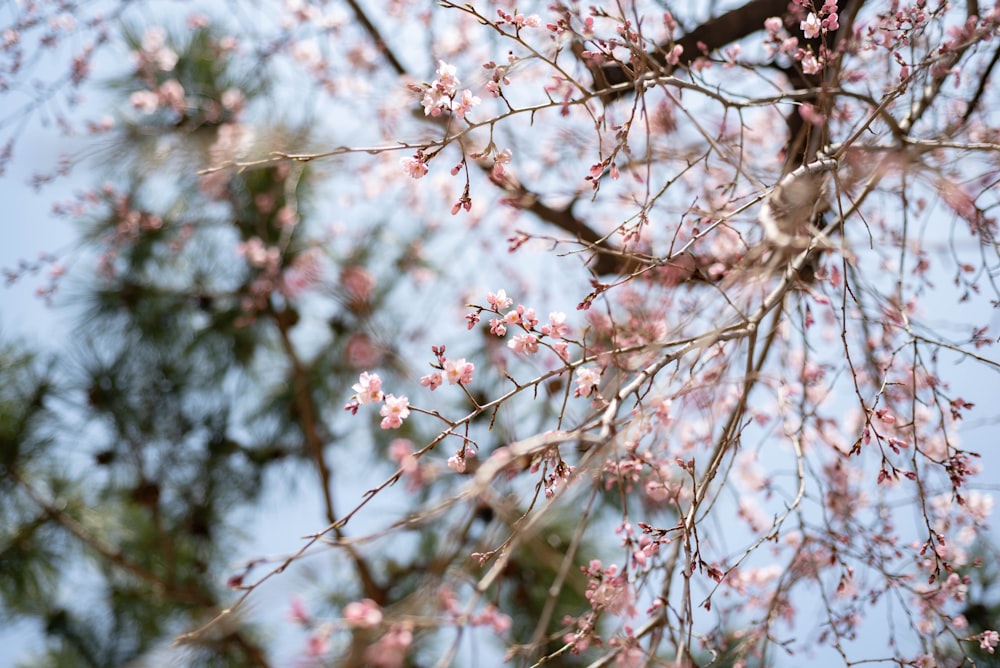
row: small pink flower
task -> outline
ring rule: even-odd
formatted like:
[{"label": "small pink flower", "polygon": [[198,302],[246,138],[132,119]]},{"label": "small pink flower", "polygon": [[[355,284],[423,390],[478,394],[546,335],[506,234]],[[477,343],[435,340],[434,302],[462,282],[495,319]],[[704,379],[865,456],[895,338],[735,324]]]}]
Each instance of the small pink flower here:
[{"label": "small pink flower", "polygon": [[505,290],[501,289],[494,293],[489,293],[487,296],[487,301],[492,307],[498,311],[508,308],[513,304],[513,300],[507,297]]},{"label": "small pink flower", "polygon": [[805,20],[801,21],[800,27],[806,39],[811,39],[819,36],[822,27],[819,19],[814,12],[810,12],[807,16]]},{"label": "small pink flower", "polygon": [[226,109],[232,112],[237,113],[241,111],[245,104],[245,96],[238,88],[229,88],[222,93],[221,100],[222,106]]},{"label": "small pink flower", "polygon": [[372,628],[377,626],[381,623],[383,616],[379,605],[371,599],[366,598],[360,601],[350,603],[345,606],[343,613],[344,619],[347,625],[352,628]]},{"label": "small pink flower", "polygon": [[460,384],[467,385],[471,382],[474,369],[474,364],[467,362],[463,357],[456,360],[450,359],[445,362],[444,367],[444,375],[450,384]]},{"label": "small pink flower", "polygon": [[369,271],[362,267],[355,265],[344,267],[339,276],[340,285],[350,302],[355,303],[366,303],[370,300],[376,284],[375,279]]},{"label": "small pink flower", "polygon": [[367,648],[364,654],[366,664],[381,668],[399,668],[403,666],[406,655],[413,641],[412,631],[408,627],[401,625],[397,625],[392,628],[373,645]]},{"label": "small pink flower", "polygon": [[815,55],[810,52],[804,55],[801,60],[803,72],[807,74],[815,74],[821,71],[823,66],[821,61],[817,59]]},{"label": "small pink flower", "polygon": [[290,608],[287,614],[289,620],[295,623],[303,625],[308,625],[310,621],[309,615],[302,600],[297,596],[291,596]]},{"label": "small pink flower", "polygon": [[565,322],[566,314],[562,312],[551,312],[549,315],[549,323],[541,328],[541,333],[554,337],[563,337],[568,333],[569,329]]},{"label": "small pink flower", "polygon": [[330,650],[330,636],[332,632],[332,628],[327,625],[324,625],[311,634],[307,641],[307,654],[312,657],[318,657],[327,654]]},{"label": "small pink flower", "polygon": [[815,106],[807,102],[805,102],[800,105],[799,110],[800,116],[807,122],[816,126],[820,126],[824,124],[826,120],[825,116],[817,110]]},{"label": "small pink flower", "polygon": [[170,79],[162,84],[158,90],[159,100],[161,105],[171,107],[176,113],[183,113],[186,108],[186,101],[184,87],[175,79]]},{"label": "small pink flower", "polygon": [[452,103],[452,110],[458,119],[463,119],[468,112],[474,107],[479,105],[482,100],[478,97],[473,95],[469,89],[465,89],[462,93],[461,97]]},{"label": "small pink flower", "polygon": [[538,351],[538,339],[534,335],[528,334],[522,334],[516,336],[508,342],[508,346],[517,353],[528,354],[532,354]]},{"label": "small pink flower", "polygon": [[403,420],[409,416],[409,407],[407,396],[395,397],[392,393],[384,396],[385,403],[380,410],[380,414],[383,418],[380,424],[381,429],[394,429],[399,428],[402,424]]},{"label": "small pink flower", "polygon": [[521,315],[521,324],[528,329],[533,329],[537,326],[538,322],[534,309],[525,309],[521,306],[519,306],[518,311]]},{"label": "small pink flower", "polygon": [[384,352],[366,333],[360,332],[351,335],[344,347],[344,356],[351,367],[355,369],[371,368],[380,364],[384,356]]},{"label": "small pink flower", "polygon": [[129,100],[133,107],[141,112],[149,114],[155,112],[159,105],[159,97],[155,92],[146,90],[138,91],[131,94]]},{"label": "small pink flower", "polygon": [[676,65],[679,61],[680,57],[683,53],[683,45],[675,44],[671,50],[667,57],[667,62],[671,65]]},{"label": "small pink flower", "polygon": [[991,654],[994,654],[997,646],[1000,645],[1000,635],[997,631],[987,630],[980,634],[978,637],[980,641],[980,648],[987,651]]},{"label": "small pink flower", "polygon": [[353,385],[352,388],[356,393],[358,403],[362,405],[370,403],[376,403],[382,401],[384,396],[381,388],[382,382],[378,374],[364,372],[359,375],[359,382]]},{"label": "small pink flower", "polygon": [[251,266],[269,271],[276,271],[280,262],[280,249],[266,246],[260,238],[256,237],[252,237],[245,242],[239,242],[236,249],[238,254],[245,257]]},{"label": "small pink flower", "polygon": [[601,375],[599,370],[589,367],[581,367],[576,374],[576,382],[577,386],[574,393],[574,397],[588,396],[597,388]]},{"label": "small pink flower", "polygon": [[505,321],[498,318],[493,318],[490,322],[490,332],[495,335],[499,337],[503,337],[506,333],[507,330]]},{"label": "small pink flower", "polygon": [[281,228],[292,228],[298,223],[298,215],[292,207],[288,206],[283,206],[277,213],[275,217],[276,224]]},{"label": "small pink flower", "polygon": [[464,473],[466,469],[466,464],[464,458],[457,455],[452,455],[447,461],[448,467],[454,470],[459,473]]},{"label": "small pink flower", "polygon": [[399,161],[407,175],[414,179],[420,179],[428,173],[428,169],[425,162],[417,156],[403,158]]},{"label": "small pink flower", "polygon": [[443,377],[441,373],[435,372],[421,377],[420,382],[421,385],[427,387],[432,391],[439,387],[443,382]]},{"label": "small pink flower", "polygon": [[438,77],[432,85],[432,86],[441,90],[446,94],[450,96],[454,96],[461,81],[456,77],[457,68],[441,60],[436,71]]},{"label": "small pink flower", "polygon": [[469,459],[475,458],[476,454],[475,450],[468,447],[465,447],[447,460],[448,467],[459,473],[464,473],[466,470],[466,460]]},{"label": "small pink flower", "polygon": [[[491,174],[494,179],[499,181],[503,180],[506,173],[505,166],[511,162],[512,154],[510,150],[506,148],[495,156]],[[506,306],[496,306],[497,310],[509,307],[512,301],[507,300]]]}]

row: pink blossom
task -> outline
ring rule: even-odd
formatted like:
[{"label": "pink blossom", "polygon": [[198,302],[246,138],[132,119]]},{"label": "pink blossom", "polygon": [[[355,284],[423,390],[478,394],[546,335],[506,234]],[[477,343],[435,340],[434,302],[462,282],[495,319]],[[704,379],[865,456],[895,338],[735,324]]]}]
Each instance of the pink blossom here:
[{"label": "pink blossom", "polygon": [[666,425],[671,422],[671,416],[670,412],[672,405],[672,400],[668,398],[669,399],[664,399],[655,404],[656,411],[655,412],[655,417],[661,424]]},{"label": "pink blossom", "polygon": [[381,429],[394,429],[399,428],[402,424],[403,420],[409,416],[409,406],[407,396],[395,397],[392,393],[384,396],[385,403],[380,410],[380,414],[383,418],[380,424]]},{"label": "pink blossom", "polygon": [[445,362],[444,367],[444,374],[450,384],[460,384],[467,385],[471,382],[474,369],[474,364],[466,361],[464,357],[457,359],[450,359]]},{"label": "pink blossom", "polygon": [[405,625],[395,625],[373,645],[367,648],[364,654],[364,659],[367,664],[380,668],[399,668],[404,665],[407,652],[413,641],[412,631]]},{"label": "pink blossom", "polygon": [[983,522],[987,521],[992,512],[994,505],[994,500],[991,494],[981,492],[977,490],[973,490],[966,495],[965,502],[965,510],[973,519],[979,522]]},{"label": "pink blossom", "polygon": [[450,96],[454,96],[460,83],[456,75],[457,71],[456,67],[440,59],[437,71],[438,77],[432,85],[436,88],[440,89],[446,94]]},{"label": "pink blossom", "polygon": [[551,312],[549,315],[549,323],[541,328],[541,333],[554,337],[563,337],[568,333],[569,329],[565,322],[566,314],[562,312]]},{"label": "pink blossom", "polygon": [[312,657],[318,657],[327,654],[330,650],[330,636],[333,628],[328,625],[323,625],[311,634],[307,641],[307,654]]},{"label": "pink blossom", "polygon": [[493,604],[489,604],[482,612],[474,616],[471,621],[476,625],[482,625],[489,624],[497,634],[503,634],[511,628],[512,622],[510,616],[503,613]]},{"label": "pink blossom", "polygon": [[809,52],[802,57],[802,68],[804,73],[809,74],[815,74],[822,70],[822,61],[818,60],[813,53]]},{"label": "pink blossom", "polygon": [[466,470],[466,459],[476,458],[476,451],[466,445],[461,448],[456,454],[449,458],[447,462],[448,467],[459,473],[464,473]]},{"label": "pink blossom", "polygon": [[443,109],[449,108],[450,100],[442,91],[432,88],[425,91],[422,101],[424,109],[425,116],[435,117],[440,116]]},{"label": "pink blossom", "polygon": [[508,308],[513,304],[513,300],[507,297],[505,290],[501,289],[494,293],[489,293],[487,296],[487,302],[495,309],[499,311]]},{"label": "pink blossom", "polygon": [[187,27],[193,30],[195,29],[207,27],[210,23],[210,19],[206,14],[199,13],[189,15],[186,21]]},{"label": "pink blossom", "polygon": [[443,382],[443,377],[441,373],[435,372],[421,377],[420,382],[421,385],[427,387],[432,391],[439,387]]},{"label": "pink blossom", "polygon": [[588,396],[596,389],[599,383],[601,373],[597,369],[590,367],[580,367],[576,373],[576,382],[577,386],[574,393],[574,397]]},{"label": "pink blossom", "polygon": [[[491,175],[496,181],[501,181],[506,174],[505,166],[511,162],[512,154],[510,149],[506,148],[494,156],[494,163],[491,171]],[[495,306],[498,309],[509,307],[512,302],[507,300],[506,306]]]},{"label": "pink blossom", "polygon": [[980,641],[980,648],[987,651],[991,654],[994,654],[997,646],[1000,645],[1000,635],[997,631],[987,630],[980,634],[978,637]]},{"label": "pink blossom", "polygon": [[145,113],[153,113],[159,106],[159,97],[155,92],[147,90],[133,92],[129,98],[130,104],[136,109]]},{"label": "pink blossom", "polygon": [[364,372],[359,375],[359,382],[353,385],[352,388],[356,394],[358,403],[362,405],[370,403],[376,403],[382,401],[384,397],[381,387],[382,382],[379,376],[373,373]]},{"label": "pink blossom", "polygon": [[415,156],[411,157],[401,158],[400,163],[407,175],[414,179],[420,179],[428,173],[428,169],[425,162],[419,156]]},{"label": "pink blossom", "polygon": [[538,338],[531,334],[522,334],[514,337],[508,342],[508,346],[517,353],[532,354],[538,351]]},{"label": "pink blossom", "polygon": [[817,110],[815,106],[807,102],[803,102],[799,108],[799,114],[805,121],[813,125],[819,126],[824,124],[826,120],[825,116]]},{"label": "pink blossom", "polygon": [[186,100],[184,88],[176,79],[170,79],[162,84],[157,91],[161,105],[169,107],[178,113],[183,113],[186,108]]},{"label": "pink blossom", "polygon": [[141,42],[141,47],[143,51],[149,52],[153,52],[161,48],[165,43],[166,37],[166,33],[163,27],[159,26],[150,26],[144,33]]},{"label": "pink blossom", "polygon": [[280,249],[266,246],[260,238],[256,237],[252,237],[246,241],[238,243],[236,249],[238,254],[246,258],[248,262],[251,266],[269,271],[276,271],[280,262]]},{"label": "pink blossom", "polygon": [[274,217],[274,222],[278,224],[278,227],[287,228],[291,228],[298,224],[299,220],[299,216],[291,206],[284,206],[277,210],[278,212]]},{"label": "pink blossom", "polygon": [[[456,68],[440,60],[437,72],[438,76],[425,90],[422,104],[424,108],[425,115],[435,117],[440,115],[442,111],[452,110],[452,101],[456,95],[460,82],[456,76]],[[469,106],[474,106],[470,97]],[[468,110],[463,108],[463,114]]]},{"label": "pink blossom", "polygon": [[141,54],[139,54],[140,63],[146,63],[154,65],[159,71],[172,71],[178,60],[178,54],[166,46],[166,31],[161,27],[155,26],[146,30],[143,36],[141,44]]},{"label": "pink blossom", "polygon": [[676,65],[679,61],[680,57],[683,53],[683,45],[675,44],[672,48],[667,56],[667,63],[671,65]]},{"label": "pink blossom", "polygon": [[457,455],[452,455],[447,461],[447,466],[458,473],[464,473],[466,469],[466,463],[464,458]]},{"label": "pink blossom", "polygon": [[764,24],[765,28],[770,35],[775,35],[783,29],[783,20],[779,17],[771,17],[766,19]]},{"label": "pink blossom", "polygon": [[473,95],[470,90],[465,89],[460,98],[452,102],[452,110],[458,119],[463,119],[472,108],[481,104],[481,99]]},{"label": "pink blossom", "polygon": [[222,93],[221,100],[222,106],[226,109],[235,113],[237,113],[243,109],[245,102],[244,94],[238,88],[229,88]]},{"label": "pink blossom", "polygon": [[[296,297],[311,287],[319,283],[322,278],[322,268],[320,264],[320,255],[318,250],[313,249],[298,255],[290,266],[285,269],[281,278],[283,294],[289,297]],[[376,364],[364,365],[370,367]]]},{"label": "pink blossom", "polygon": [[365,598],[360,601],[352,602],[346,605],[343,612],[345,623],[352,628],[372,628],[378,626],[383,619],[383,615],[379,605],[371,599]]},{"label": "pink blossom", "polygon": [[292,596],[290,602],[290,607],[287,616],[289,620],[297,624],[306,625],[310,623],[309,615],[301,598],[297,596]]},{"label": "pink blossom", "polygon": [[618,572],[617,566],[613,564],[604,571],[597,573],[591,581],[585,594],[594,610],[604,610],[615,615],[622,615],[630,617],[636,613],[633,605],[634,595],[626,577]]},{"label": "pink blossom", "polygon": [[643,488],[646,493],[653,501],[661,502],[669,498],[670,490],[663,482],[655,480],[648,480],[645,484]]},{"label": "pink blossom", "polygon": [[384,350],[378,345],[373,342],[370,336],[363,332],[357,332],[349,337],[344,349],[344,356],[350,366],[355,369],[370,368],[378,365],[384,357]]},{"label": "pink blossom", "polygon": [[505,321],[498,318],[493,318],[490,322],[490,332],[495,335],[499,337],[503,337],[506,333],[507,330]]},{"label": "pink blossom", "polygon": [[339,283],[349,300],[353,303],[367,303],[371,298],[376,282],[371,273],[361,266],[353,265],[348,265],[342,270],[339,276]]},{"label": "pink blossom", "polygon": [[803,32],[805,38],[810,39],[818,37],[821,31],[821,22],[814,12],[810,12],[807,16],[805,20],[801,21],[800,28]]}]

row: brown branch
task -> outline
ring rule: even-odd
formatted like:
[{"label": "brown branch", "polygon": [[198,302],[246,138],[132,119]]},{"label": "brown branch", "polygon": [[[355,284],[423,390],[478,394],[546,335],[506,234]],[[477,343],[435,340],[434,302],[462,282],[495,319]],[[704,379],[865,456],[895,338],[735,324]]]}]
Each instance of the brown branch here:
[{"label": "brown branch", "polygon": [[541,220],[570,234],[584,245],[595,252],[594,261],[588,266],[598,276],[626,273],[630,262],[610,241],[607,235],[602,235],[584,222],[573,213],[575,199],[564,208],[554,208],[543,203],[539,197],[522,184],[518,183],[512,187],[513,197],[523,210],[531,212]]},{"label": "brown branch", "polygon": [[[677,67],[687,66],[702,56],[763,29],[764,21],[771,16],[779,16],[787,13],[788,0],[751,0],[747,4],[706,21],[671,44],[662,45],[652,53],[646,54],[646,62],[659,67],[667,68],[666,55],[674,45],[682,46],[683,52],[679,58]],[[602,67],[599,75],[595,76],[595,86],[605,82],[612,85],[621,84],[632,80],[634,74],[619,64],[609,64]],[[607,93],[607,100],[621,97],[631,91],[627,89],[619,89]]]},{"label": "brown branch", "polygon": [[400,76],[404,76],[408,74],[407,70],[396,57],[390,48],[378,29],[371,21],[356,0],[346,0],[354,13],[356,18],[375,43],[375,47],[386,59],[395,72]]}]

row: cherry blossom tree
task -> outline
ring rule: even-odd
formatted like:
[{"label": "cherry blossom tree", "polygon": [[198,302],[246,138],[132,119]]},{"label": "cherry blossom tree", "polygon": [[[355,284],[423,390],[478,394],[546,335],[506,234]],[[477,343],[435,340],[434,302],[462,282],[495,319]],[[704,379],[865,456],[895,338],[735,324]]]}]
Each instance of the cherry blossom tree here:
[{"label": "cherry blossom tree", "polygon": [[[301,638],[294,660],[306,665],[800,665],[985,665],[1000,643],[994,546],[988,532],[998,463],[969,442],[970,426],[996,417],[984,403],[996,393],[997,222],[1000,125],[994,70],[1000,57],[1000,4],[842,0],[562,3],[228,2],[223,5],[25,1],[1,9],[0,88],[5,93],[0,169],[13,169],[27,150],[23,130],[43,121],[79,147],[31,181],[40,190],[80,177],[98,184],[53,207],[79,230],[80,245],[6,270],[8,282],[36,281],[42,298],[73,304],[81,323],[65,356],[11,343],[2,353],[0,493],[3,497],[3,600],[10,619],[40,620],[47,643],[33,665],[122,665],[178,653],[191,665],[280,665],[275,637]],[[312,534],[247,556],[248,512],[289,484],[318,509],[288,497],[288,514],[315,513]],[[282,628],[267,628],[252,615],[267,582],[289,586]],[[67,598],[73,562],[91,585]]]}]

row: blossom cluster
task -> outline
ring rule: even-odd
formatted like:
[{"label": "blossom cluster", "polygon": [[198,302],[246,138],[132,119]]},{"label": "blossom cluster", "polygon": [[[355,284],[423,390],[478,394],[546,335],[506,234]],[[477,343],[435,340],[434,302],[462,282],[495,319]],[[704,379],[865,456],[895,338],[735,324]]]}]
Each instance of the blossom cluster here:
[{"label": "blossom cluster", "polygon": [[427,387],[432,391],[443,384],[446,379],[451,386],[456,384],[467,386],[472,382],[472,376],[476,366],[464,358],[448,359],[444,354],[446,346],[432,346],[432,350],[438,361],[433,365],[438,371],[423,376],[420,380],[421,385]]},{"label": "blossom cluster", "polygon": [[511,337],[507,345],[516,353],[531,355],[538,352],[540,344],[546,337],[553,340],[547,344],[562,360],[569,360],[568,342],[564,339],[569,333],[569,327],[566,323],[566,314],[562,312],[550,312],[548,323],[539,327],[539,320],[534,309],[519,304],[514,308],[512,299],[507,296],[505,290],[501,289],[494,293],[488,293],[487,298],[488,307],[476,307],[476,311],[468,314],[466,318],[469,329],[481,320],[481,315],[484,311],[497,315],[489,321],[490,333],[501,338],[505,337],[509,327],[519,327],[521,332]]},{"label": "blossom cluster", "polygon": [[464,89],[459,93],[460,80],[456,76],[457,68],[443,61],[439,61],[439,66],[436,72],[438,76],[433,82],[425,85],[422,105],[426,116],[436,117],[445,112],[452,112],[458,119],[463,119],[470,110],[481,103],[481,99],[473,94],[470,89]]},{"label": "blossom cluster", "polygon": [[[767,35],[764,47],[770,57],[780,52],[791,57],[800,63],[804,73],[810,75],[819,73],[827,63],[829,56],[827,49],[821,45],[817,54],[810,45],[805,48],[800,48],[798,38],[787,33],[781,17],[769,17],[764,23]],[[839,28],[839,22],[837,0],[827,0],[818,11],[809,11],[799,23],[799,29],[805,39],[810,40],[820,38]]]},{"label": "blossom cluster", "polygon": [[382,403],[380,414],[383,418],[380,423],[381,429],[398,429],[410,414],[408,398],[404,396],[397,397],[392,394],[385,394],[382,389],[382,381],[378,374],[365,372],[360,374],[358,382],[351,387],[355,392],[350,402],[344,408],[355,414],[361,405]]}]

